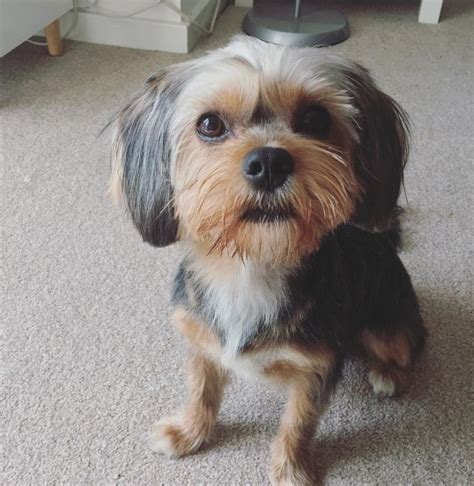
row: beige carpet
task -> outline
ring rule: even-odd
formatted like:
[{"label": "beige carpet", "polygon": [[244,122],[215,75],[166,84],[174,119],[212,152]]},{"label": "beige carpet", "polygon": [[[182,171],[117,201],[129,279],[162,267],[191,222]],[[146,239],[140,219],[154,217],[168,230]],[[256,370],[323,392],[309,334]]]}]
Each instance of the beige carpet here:
[{"label": "beige carpet", "polygon": [[[67,42],[64,57],[55,60],[46,56],[43,49],[26,44],[3,58],[2,152],[1,209],[3,281],[3,404],[3,485],[113,485],[225,485],[265,485],[268,450],[283,404],[282,394],[263,385],[234,380],[226,396],[213,445],[189,458],[173,462],[149,452],[145,438],[153,421],[178,407],[185,398],[184,347],[167,322],[169,285],[181,252],[178,246],[158,251],[142,243],[129,222],[103,196],[109,167],[108,140],[95,137],[111,115],[157,66],[184,59],[188,56]],[[430,335],[428,348],[415,373],[414,384],[405,396],[388,401],[375,398],[370,392],[362,363],[350,363],[319,431],[317,460],[328,484],[473,484],[472,456],[473,420],[472,387],[473,341],[472,246],[474,14],[468,2],[451,2],[446,5],[442,21],[437,27],[417,24],[417,1],[402,4],[349,2],[344,6],[353,32],[349,40],[331,49],[366,64],[386,90],[400,101],[410,114],[415,128],[406,186],[408,200],[404,260],[413,277]],[[219,21],[214,36],[193,53],[221,44],[239,29],[243,11],[230,7]]]}]

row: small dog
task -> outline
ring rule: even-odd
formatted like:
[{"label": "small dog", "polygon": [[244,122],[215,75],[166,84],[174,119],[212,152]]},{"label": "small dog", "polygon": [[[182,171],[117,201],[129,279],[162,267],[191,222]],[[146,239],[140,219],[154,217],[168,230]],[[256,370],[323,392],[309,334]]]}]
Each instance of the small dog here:
[{"label": "small dog", "polygon": [[403,389],[409,368],[424,342],[426,334],[410,278],[397,255],[399,232],[397,201],[408,151],[408,124],[406,115],[395,101],[379,90],[365,68],[322,50],[282,48],[240,35],[225,47],[188,62],[165,68],[147,80],[142,91],[116,116],[111,193],[123,199],[135,225],[145,241],[160,248],[180,240],[187,250],[175,280],[172,299],[174,306],[173,322],[189,344],[189,400],[182,413],[156,423],[151,440],[153,449],[177,458],[195,452],[209,438],[215,425],[229,369],[285,385],[289,398],[272,451],[270,478],[275,485],[309,485],[315,483],[309,447],[318,421],[339,375],[344,358],[356,348],[366,351],[370,363],[369,380],[375,392],[391,396]]}]

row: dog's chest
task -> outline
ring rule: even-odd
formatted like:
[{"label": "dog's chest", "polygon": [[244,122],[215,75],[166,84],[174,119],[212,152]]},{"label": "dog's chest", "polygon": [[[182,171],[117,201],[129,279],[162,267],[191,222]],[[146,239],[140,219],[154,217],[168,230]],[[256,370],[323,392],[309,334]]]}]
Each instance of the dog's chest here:
[{"label": "dog's chest", "polygon": [[251,263],[244,264],[240,262],[228,272],[223,271],[219,278],[208,280],[205,293],[207,315],[210,317],[210,323],[222,337],[225,356],[235,356],[241,350],[260,332],[271,332],[271,327],[275,325],[281,310],[287,300],[287,271],[267,265]]}]

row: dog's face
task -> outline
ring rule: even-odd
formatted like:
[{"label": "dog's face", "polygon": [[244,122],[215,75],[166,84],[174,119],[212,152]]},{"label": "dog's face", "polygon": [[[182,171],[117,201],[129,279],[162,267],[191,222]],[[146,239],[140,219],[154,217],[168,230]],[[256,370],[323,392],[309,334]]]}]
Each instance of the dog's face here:
[{"label": "dog's face", "polygon": [[291,263],[317,249],[323,237],[342,223],[351,221],[374,231],[388,226],[398,196],[406,154],[406,122],[402,111],[390,98],[379,91],[365,70],[357,65],[315,49],[284,49],[241,36],[225,48],[194,61],[171,67],[148,80],[143,91],[118,115],[111,189],[123,195],[134,222],[145,240],[161,247],[178,239],[199,241],[210,251],[267,261]]}]

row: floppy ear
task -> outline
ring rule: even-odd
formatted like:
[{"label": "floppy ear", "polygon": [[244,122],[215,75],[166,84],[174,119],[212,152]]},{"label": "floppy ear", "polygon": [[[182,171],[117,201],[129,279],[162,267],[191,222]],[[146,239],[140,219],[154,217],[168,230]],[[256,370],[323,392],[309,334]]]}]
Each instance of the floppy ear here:
[{"label": "floppy ear", "polygon": [[141,92],[118,114],[113,122],[115,126],[115,133],[113,143],[113,163],[109,191],[112,197],[123,199],[135,225],[145,241],[155,246],[166,246],[176,241],[178,226],[173,207],[173,190],[170,179],[171,151],[169,129],[175,102],[180,90],[180,83],[170,83],[167,72],[163,71],[147,80]]},{"label": "floppy ear", "polygon": [[354,161],[356,174],[365,191],[353,217],[352,223],[361,226],[370,231],[382,231],[397,223],[397,201],[403,179],[403,172],[406,162],[409,148],[408,144],[409,124],[407,115],[401,107],[390,97],[379,90],[366,69],[354,63],[344,74],[344,82],[346,90],[350,93],[359,112],[356,118],[356,128],[359,134],[359,141],[354,153]]}]

